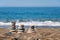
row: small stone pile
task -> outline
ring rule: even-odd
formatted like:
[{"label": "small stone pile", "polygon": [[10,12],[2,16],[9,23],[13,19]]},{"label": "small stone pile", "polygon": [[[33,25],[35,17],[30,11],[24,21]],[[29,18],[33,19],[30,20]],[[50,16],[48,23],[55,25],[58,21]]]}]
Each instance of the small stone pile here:
[{"label": "small stone pile", "polygon": [[15,22],[11,22],[11,28],[10,32],[16,32],[16,28],[15,24],[17,24]]},{"label": "small stone pile", "polygon": [[34,26],[30,26],[32,27],[28,29],[27,33],[31,33],[35,32],[35,27]]},{"label": "small stone pile", "polygon": [[25,30],[24,25],[22,25],[18,27],[18,33],[23,33]]}]

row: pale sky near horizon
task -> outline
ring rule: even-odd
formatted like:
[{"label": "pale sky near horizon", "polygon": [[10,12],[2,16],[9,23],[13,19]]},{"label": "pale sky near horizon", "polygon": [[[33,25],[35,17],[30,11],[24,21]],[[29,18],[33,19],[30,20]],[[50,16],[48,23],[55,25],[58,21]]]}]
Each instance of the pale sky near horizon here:
[{"label": "pale sky near horizon", "polygon": [[0,0],[0,7],[60,7],[60,0]]}]

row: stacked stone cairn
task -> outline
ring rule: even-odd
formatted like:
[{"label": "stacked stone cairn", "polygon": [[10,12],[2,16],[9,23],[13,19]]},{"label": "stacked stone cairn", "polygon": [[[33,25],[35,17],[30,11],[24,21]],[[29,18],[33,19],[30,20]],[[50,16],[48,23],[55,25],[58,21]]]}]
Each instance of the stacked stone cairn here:
[{"label": "stacked stone cairn", "polygon": [[20,25],[18,28],[18,33],[24,33],[25,30],[24,25]]},{"label": "stacked stone cairn", "polygon": [[30,26],[32,27],[28,29],[27,33],[31,33],[35,32],[35,26]]},{"label": "stacked stone cairn", "polygon": [[15,24],[17,24],[13,21],[12,23],[11,21],[11,28],[10,32],[16,32],[16,28]]}]

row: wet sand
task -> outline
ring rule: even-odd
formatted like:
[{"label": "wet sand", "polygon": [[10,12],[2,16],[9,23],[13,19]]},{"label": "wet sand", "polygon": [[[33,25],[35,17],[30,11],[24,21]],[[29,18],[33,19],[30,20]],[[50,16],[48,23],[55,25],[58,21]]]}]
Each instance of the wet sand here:
[{"label": "wet sand", "polygon": [[43,40],[60,40],[60,28],[40,28],[35,30],[35,32],[31,33],[27,33],[27,29],[24,33],[17,34],[19,33],[14,32],[10,35],[5,34],[10,31],[8,29],[0,28],[0,40],[14,40],[14,38],[17,38],[19,40],[36,40],[34,39],[38,40],[36,39]]}]

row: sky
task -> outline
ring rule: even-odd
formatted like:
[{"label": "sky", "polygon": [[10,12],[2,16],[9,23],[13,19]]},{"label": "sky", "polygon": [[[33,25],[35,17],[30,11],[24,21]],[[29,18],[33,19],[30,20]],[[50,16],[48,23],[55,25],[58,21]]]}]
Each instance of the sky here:
[{"label": "sky", "polygon": [[0,0],[0,7],[60,7],[60,0]]}]

